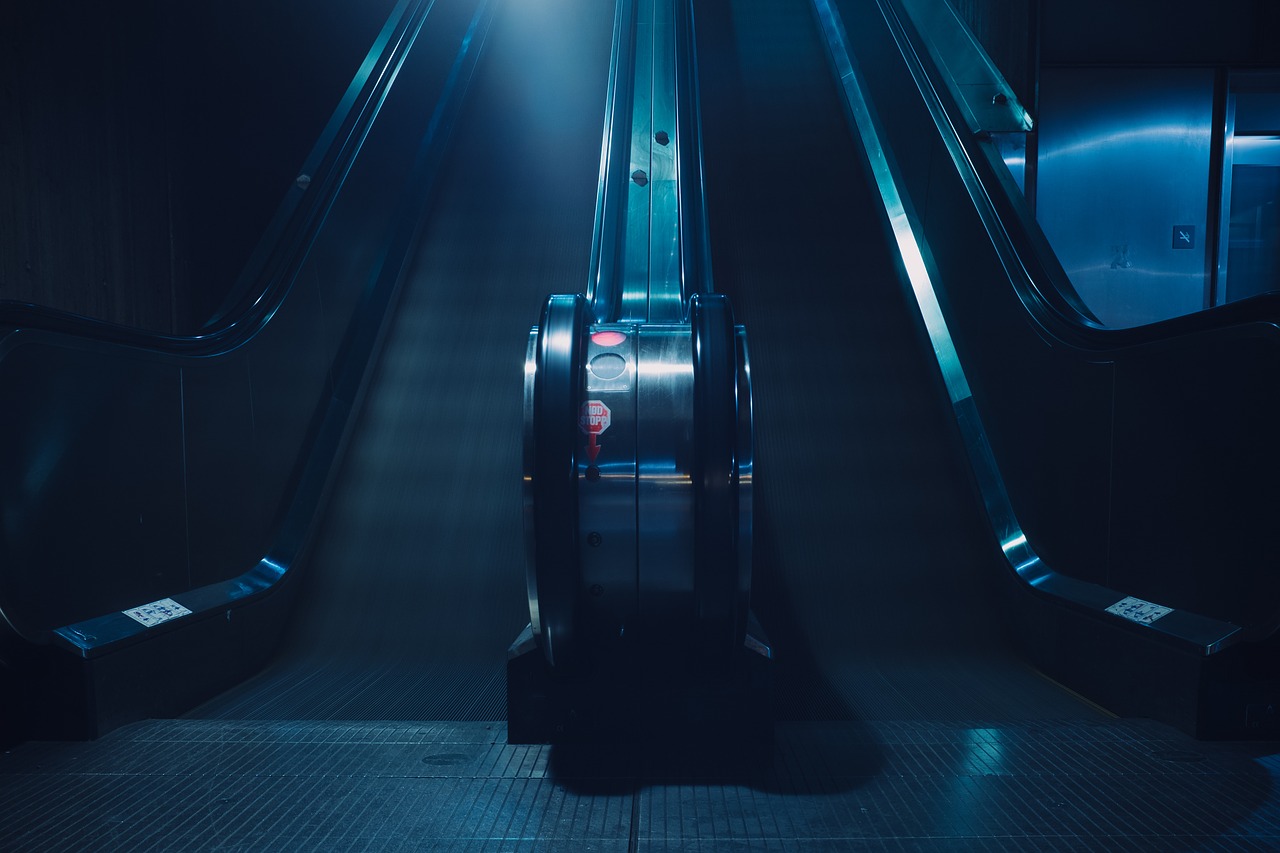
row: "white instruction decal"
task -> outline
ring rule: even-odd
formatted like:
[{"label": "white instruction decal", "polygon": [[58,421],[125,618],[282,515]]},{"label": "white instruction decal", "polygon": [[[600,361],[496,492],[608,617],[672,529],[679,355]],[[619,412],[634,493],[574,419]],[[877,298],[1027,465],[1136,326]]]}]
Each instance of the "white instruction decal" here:
[{"label": "white instruction decal", "polygon": [[191,614],[190,610],[171,599],[168,598],[123,611],[126,615],[145,626],[150,627],[173,619]]},{"label": "white instruction decal", "polygon": [[1173,609],[1132,597],[1127,597],[1105,609],[1111,613],[1141,624],[1150,624],[1170,613]]}]

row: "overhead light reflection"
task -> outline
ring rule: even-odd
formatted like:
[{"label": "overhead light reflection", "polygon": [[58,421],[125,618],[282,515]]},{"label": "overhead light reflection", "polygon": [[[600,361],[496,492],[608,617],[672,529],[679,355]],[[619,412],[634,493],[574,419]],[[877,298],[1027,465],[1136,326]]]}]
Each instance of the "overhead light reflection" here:
[{"label": "overhead light reflection", "polygon": [[1002,543],[1002,550],[1007,554],[1013,549],[1026,544],[1027,542],[1027,538],[1024,533],[1020,533],[1013,538]]},{"label": "overhead light reflection", "polygon": [[1050,149],[1041,148],[1037,161],[1042,164],[1056,158],[1081,156],[1113,148],[1121,149],[1138,144],[1167,144],[1185,141],[1190,146],[1200,146],[1201,138],[1191,130],[1185,122],[1149,125],[1133,129],[1116,131],[1112,130],[1101,131],[1068,144],[1056,146]]}]

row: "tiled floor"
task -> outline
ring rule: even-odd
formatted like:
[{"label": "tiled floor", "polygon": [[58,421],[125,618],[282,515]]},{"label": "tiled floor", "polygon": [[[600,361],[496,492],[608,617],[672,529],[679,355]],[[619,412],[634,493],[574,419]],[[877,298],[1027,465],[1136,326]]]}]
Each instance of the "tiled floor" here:
[{"label": "tiled floor", "polygon": [[26,743],[0,756],[0,849],[7,851],[114,850],[464,850],[472,851],[1007,850],[1280,850],[1280,796],[1273,790],[1280,759],[1269,747],[1198,743],[1166,727],[1145,721],[1037,722],[988,727],[979,722],[781,723],[772,754],[753,756],[711,749],[633,750],[617,747],[570,752],[560,747],[506,745],[504,723],[239,722],[186,720],[145,722],[121,729],[95,743]]}]

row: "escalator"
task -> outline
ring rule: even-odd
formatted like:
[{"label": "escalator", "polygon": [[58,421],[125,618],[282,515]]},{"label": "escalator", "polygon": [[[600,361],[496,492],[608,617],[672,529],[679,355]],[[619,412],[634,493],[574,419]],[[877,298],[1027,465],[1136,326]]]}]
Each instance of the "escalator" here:
[{"label": "escalator", "polygon": [[[756,427],[754,606],[777,651],[777,719],[1093,720],[1104,714],[1032,669],[1007,636],[1010,622],[1026,630],[1029,607],[975,490],[968,464],[969,436],[956,428],[943,374],[933,359],[860,137],[847,119],[841,90],[808,5],[739,0],[700,6],[699,43],[708,211],[716,288],[730,296],[753,339]],[[258,633],[235,634],[240,605],[209,607],[198,659],[173,650],[158,658],[170,667],[266,655],[272,633],[284,630],[284,649],[263,672],[189,713],[215,719],[495,720],[504,717],[503,651],[527,618],[522,590],[519,369],[529,319],[546,293],[576,290],[587,278],[611,12],[602,5],[561,0],[553,5],[502,3],[460,113],[448,119],[450,135],[421,228],[393,220],[385,196],[355,194],[330,220],[412,234],[400,288],[366,392],[338,395],[349,405],[362,398],[323,513],[312,519],[304,557],[276,594],[270,559],[243,598]],[[968,363],[990,406],[993,442],[1002,452],[1019,433],[1001,384],[1024,365],[998,367],[990,354]],[[1070,673],[1091,669],[1096,649],[1138,634],[1104,621],[1099,633],[1077,632],[1054,651]],[[39,627],[87,653],[102,638],[83,607]],[[957,324],[957,338],[977,353],[982,332],[1003,341],[956,288],[948,305],[972,321]],[[1040,596],[1035,605],[1058,614],[1038,625],[1046,635],[1098,616]],[[439,48],[465,43],[474,3],[439,4],[457,18]],[[183,580],[146,576],[134,586],[183,601]],[[278,343],[261,358],[282,374],[300,350]],[[975,239],[982,225],[958,207],[957,225],[930,225]],[[1095,400],[1091,385],[1076,397],[1063,392],[1054,412]],[[910,95],[907,84],[884,72],[871,86]],[[893,44],[859,46],[869,68]],[[991,288],[1000,283],[987,251],[979,273]],[[1035,476],[1015,467],[1005,471],[1015,489]],[[847,4],[850,20],[876,11],[874,4]],[[167,352],[144,362],[170,366],[182,353]],[[935,242],[937,263],[964,268]],[[850,29],[854,39],[875,40],[870,26]],[[144,647],[134,627],[120,648]],[[112,608],[137,603],[106,590]],[[316,381],[336,390],[345,380],[332,374]],[[204,529],[206,551],[226,547]],[[1097,346],[1084,357],[1091,367],[1104,361]],[[332,248],[323,262],[352,263]],[[1118,348],[1141,346],[1131,333]],[[1044,510],[1030,520],[1046,530]],[[221,680],[241,681],[244,667]]]},{"label": "escalator", "polygon": [[1266,434],[1277,413],[1269,388],[1278,365],[1274,297],[1127,330],[1103,327],[1081,302],[1036,224],[999,151],[998,135],[1032,125],[997,72],[980,72],[986,64],[945,4],[927,2],[814,0],[848,116],[866,148],[888,227],[903,260],[903,280],[923,322],[922,337],[933,350],[989,524],[1002,553],[1000,577],[1013,582],[1002,605],[1019,648],[1044,671],[1117,714],[1154,717],[1203,738],[1274,737],[1276,576],[1258,567],[1268,561],[1267,519],[1276,509],[1271,495],[1253,485],[1280,463]]},{"label": "escalator", "polygon": [[[350,177],[305,232],[310,257],[301,265],[269,253],[265,267],[285,270],[293,288],[246,341],[147,342],[62,319],[36,337],[48,350],[11,348],[0,361],[0,393],[41,388],[21,372],[49,351],[95,378],[112,377],[122,350],[200,406],[178,407],[205,443],[190,454],[223,485],[192,505],[188,577],[160,579],[118,557],[84,569],[111,608],[162,597],[190,612],[141,629],[120,611],[103,616],[72,594],[29,620],[24,655],[3,635],[7,682],[49,691],[41,708],[68,712],[0,756],[0,846],[16,849],[866,849],[1270,849],[1277,842],[1276,759],[1257,744],[1205,744],[1153,720],[1121,719],[1052,679],[1164,661],[1173,634],[1107,620],[1050,571],[1030,575],[991,508],[990,479],[953,392],[955,368],[934,358],[934,331],[885,204],[874,147],[846,113],[847,97],[809,3],[743,0],[696,4],[705,195],[714,281],[750,332],[754,426],[752,607],[773,647],[775,741],[760,753],[730,734],[727,743],[511,743],[504,734],[506,650],[529,617],[522,529],[521,369],[532,319],[548,293],[575,293],[591,277],[592,227],[613,5],[590,0],[497,3],[491,25],[476,0],[404,0],[349,101],[382,106],[352,162],[308,163],[314,187],[338,172]],[[946,204],[930,210],[931,263],[962,355],[975,354],[968,290],[980,291],[998,316],[979,331],[1028,357],[1005,371],[1031,373],[1046,363],[1026,341],[1035,316],[984,245],[950,258],[939,236],[983,234],[937,162],[911,177],[940,192]],[[46,411],[15,434],[56,436],[77,454],[37,456],[22,472],[35,519],[95,444],[66,437],[83,427],[45,396]],[[964,364],[998,450],[1021,451],[1001,397],[1000,361],[985,350]],[[872,80],[881,1],[840,4],[872,88],[888,79],[903,114],[911,90],[892,74]],[[1083,326],[1071,340],[1050,336],[1051,364],[1096,367],[1105,350]],[[1096,387],[1060,381],[1043,392],[1063,411],[1096,403]],[[97,420],[125,448],[129,419],[95,397]],[[6,617],[35,598],[11,581],[0,585]],[[214,557],[249,571],[197,586]],[[1043,513],[1030,513],[1026,538],[1054,542]],[[1011,499],[1038,475],[1013,472],[1000,456]],[[87,696],[109,711],[66,724]],[[904,145],[898,135],[892,151],[903,163],[932,144]],[[110,478],[89,467],[76,482],[108,489]],[[208,420],[219,398],[244,406]],[[242,538],[228,520],[257,519]],[[1160,716],[1147,696],[1134,716]],[[153,504],[199,492],[158,493]],[[289,412],[289,431],[269,428]]]},{"label": "escalator", "polygon": [[[806,10],[746,6],[705,9],[699,22],[704,139],[716,285],[731,297],[753,337],[758,471],[754,605],[778,649],[777,719],[1096,719],[1100,713],[1038,674],[1008,648],[997,606],[999,559],[973,495],[957,436],[939,396],[936,369],[922,351],[870,182]],[[539,28],[534,11],[510,9],[501,18],[454,138],[452,158],[423,236],[321,531],[285,652],[263,674],[192,713],[219,719],[500,719],[505,715],[501,651],[522,622],[520,511],[517,388],[521,328],[547,290],[585,281],[602,93],[584,85],[559,99],[554,123],[537,115],[538,92],[564,84],[530,79],[526,102],[514,101],[510,83],[529,67],[555,69],[570,36]],[[591,81],[606,79],[609,15],[598,15],[571,37],[601,47]]]}]

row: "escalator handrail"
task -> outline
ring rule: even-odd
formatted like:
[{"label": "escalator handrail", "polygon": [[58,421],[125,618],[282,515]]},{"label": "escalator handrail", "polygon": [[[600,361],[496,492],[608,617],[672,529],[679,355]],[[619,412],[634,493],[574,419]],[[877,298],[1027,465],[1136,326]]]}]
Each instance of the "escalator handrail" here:
[{"label": "escalator handrail", "polygon": [[[615,322],[623,302],[619,251],[620,231],[626,220],[626,195],[630,157],[633,84],[632,73],[636,44],[638,5],[632,0],[618,0],[616,6],[593,234],[586,294],[596,322]],[[677,148],[677,207],[679,223],[679,274],[683,315],[687,318],[689,298],[695,293],[713,292],[708,219],[705,202],[704,169],[693,2],[683,0],[675,4],[675,139]]]},{"label": "escalator handrail", "polygon": [[[877,0],[880,8],[943,141],[1008,274],[1009,281],[1034,323],[1056,349],[1087,361],[1122,361],[1131,356],[1157,356],[1213,343],[1265,339],[1273,346],[1280,342],[1280,293],[1268,293],[1134,328],[1106,328],[1064,307],[1059,283],[1068,280],[1049,244],[993,148],[976,135],[961,131],[958,108],[947,87],[936,84],[940,71],[924,58],[929,55],[899,0]],[[988,511],[997,530],[1006,529],[1001,539],[1011,564],[1023,579],[1042,591],[1061,594],[1066,600],[1089,601],[1091,610],[1104,601],[1096,591],[1083,590],[1082,583],[1045,566],[1027,541],[1003,491],[1003,484],[996,483],[987,497]],[[1214,654],[1243,640],[1270,636],[1280,630],[1280,609],[1273,609],[1270,614],[1240,628],[1205,616],[1194,633],[1201,638],[1199,653]],[[1221,624],[1219,640],[1208,642],[1204,629]],[[990,458],[991,473],[990,482],[999,477]],[[974,430],[983,431],[973,412]],[[1175,611],[1181,618],[1188,611]]]},{"label": "escalator handrail", "polygon": [[[831,0],[813,0],[813,5],[844,100],[853,131],[862,140],[891,235],[901,259],[903,273],[915,299],[937,360],[990,523],[1012,575],[1029,591],[1068,609],[1135,630],[1146,631],[1168,645],[1199,656],[1214,654],[1239,642],[1245,635],[1240,626],[1187,610],[1171,610],[1157,620],[1142,624],[1123,618],[1114,610],[1129,599],[1115,590],[1067,576],[1046,564],[1028,540],[1012,504],[986,434],[936,290],[919,219],[909,200],[900,192],[901,172],[885,142],[882,122],[866,96],[866,86],[856,60],[850,52],[843,21]],[[901,39],[888,12],[884,11],[892,36]]]},{"label": "escalator handrail", "polygon": [[681,3],[677,12],[679,29],[677,36],[684,44],[684,49],[676,51],[677,63],[676,113],[677,137],[680,142],[679,182],[680,242],[682,297],[687,306],[693,294],[714,292],[708,216],[706,202],[704,155],[702,137],[701,107],[694,2]]},{"label": "escalator handrail", "polygon": [[604,322],[616,316],[621,300],[617,266],[618,229],[625,216],[627,171],[629,162],[632,60],[635,48],[635,26],[636,4],[631,0],[616,0],[608,80],[606,93],[600,164],[586,295],[596,322]]},{"label": "escalator handrail", "polygon": [[552,666],[572,667],[582,659],[584,640],[577,634],[581,573],[578,546],[578,479],[577,464],[578,412],[584,393],[583,361],[591,307],[583,295],[551,295],[545,304],[538,329],[532,390],[532,417],[526,424],[526,511],[532,524],[526,533],[532,571],[526,573],[532,628]]},{"label": "escalator handrail", "polygon": [[899,0],[879,0],[880,8],[899,45],[916,86],[967,189],[1008,274],[1011,285],[1042,333],[1059,345],[1080,350],[1092,359],[1129,350],[1162,348],[1205,337],[1235,336],[1242,326],[1263,324],[1246,334],[1274,334],[1280,319],[1280,292],[1263,294],[1187,314],[1133,327],[1108,327],[1099,322],[1080,300],[1039,225],[1002,163],[992,162],[999,155],[980,135],[969,133],[959,106],[940,78],[941,72],[929,57],[929,53]]},{"label": "escalator handrail", "polygon": [[[172,593],[195,616],[166,624],[176,631],[206,615],[249,604],[276,588],[303,556],[315,529],[317,510],[323,503],[352,418],[367,388],[369,374],[386,327],[385,319],[396,297],[412,255],[411,248],[423,220],[434,183],[483,46],[496,4],[490,0],[480,0],[468,26],[421,144],[417,147],[401,197],[396,225],[371,283],[363,290],[351,324],[332,362],[332,388],[324,395],[304,441],[265,555],[241,575],[201,587]],[[85,657],[103,654],[145,638],[147,629],[120,612],[114,611],[52,630],[52,642]],[[30,642],[45,642],[45,637],[24,635],[0,610],[0,627]],[[425,16],[417,16],[414,30],[420,30]]]},{"label": "escalator handrail", "polygon": [[698,620],[704,646],[726,655],[741,646],[746,630],[746,591],[740,589],[739,558],[739,468],[738,447],[739,415],[738,382],[739,372],[733,312],[725,295],[696,293],[689,300],[694,385],[693,404],[693,461],[690,476],[694,491],[694,587]]},{"label": "escalator handrail", "polygon": [[83,316],[64,310],[12,300],[0,300],[0,335],[19,330],[59,334],[98,344],[114,345],[164,356],[208,357],[235,350],[260,332],[290,293],[293,275],[328,212],[377,117],[397,74],[435,0],[400,0],[374,42],[298,174],[309,179],[305,186],[297,182],[288,190],[224,305],[202,330],[191,334],[172,334],[152,331]]},{"label": "escalator handrail", "polygon": [[[906,24],[910,19],[899,0],[877,0],[882,12],[957,170],[1008,274],[1009,281],[1034,322],[1059,351],[1072,352],[1083,361],[1122,360],[1129,356],[1150,356],[1216,342],[1261,339],[1280,345],[1280,292],[1265,293],[1189,314],[1135,327],[1108,329],[1073,309],[1074,289],[1060,284],[1068,280],[1046,238],[995,150],[979,136],[962,130],[966,126],[950,89],[938,83],[941,72],[930,60],[917,29]],[[1271,615],[1204,647],[1205,654],[1218,651],[1241,639],[1269,636],[1280,629],[1280,609]],[[1022,539],[1017,551],[1025,550],[1046,580],[1041,587],[1047,591],[1059,581],[1077,583],[1041,565],[1022,535],[1010,509],[1005,510],[1011,529],[1004,542]]]}]

